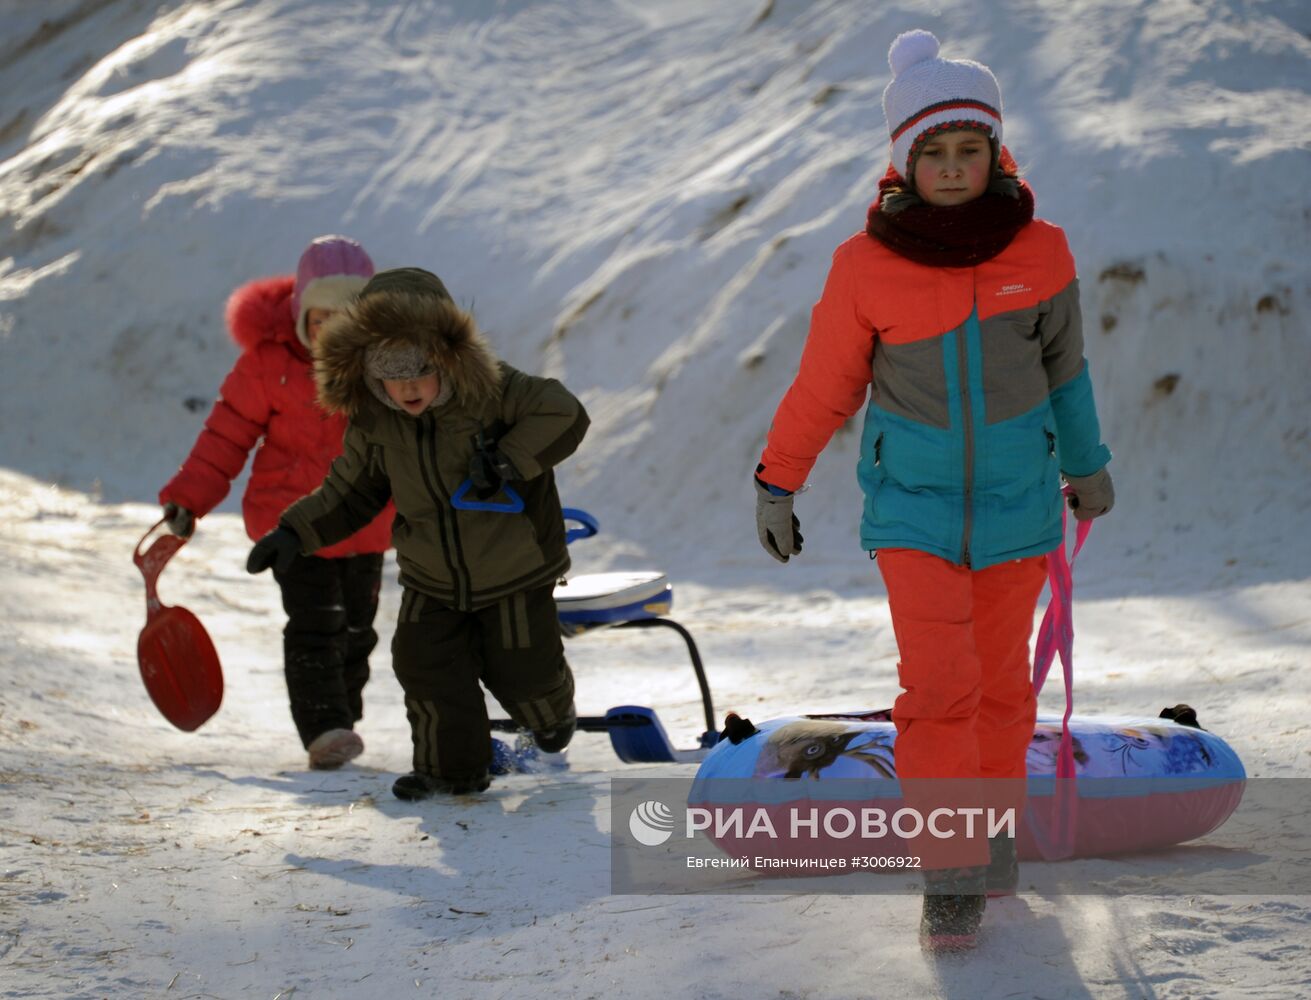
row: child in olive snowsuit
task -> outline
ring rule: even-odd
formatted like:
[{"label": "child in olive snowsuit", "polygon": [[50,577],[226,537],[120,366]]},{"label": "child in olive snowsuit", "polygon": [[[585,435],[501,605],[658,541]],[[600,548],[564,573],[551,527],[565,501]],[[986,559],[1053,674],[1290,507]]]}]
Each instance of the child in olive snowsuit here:
[{"label": "child in olive snowsuit", "polygon": [[[413,772],[396,780],[392,791],[404,800],[486,789],[492,742],[480,680],[513,718],[547,751],[563,750],[575,730],[574,683],[563,651],[552,587],[569,566],[562,512],[552,469],[576,450],[590,422],[582,404],[556,380],[527,375],[497,360],[469,314],[457,306],[438,277],[415,267],[378,272],[355,302],[327,326],[314,347],[319,398],[325,410],[349,417],[342,456],[319,488],[284,511],[279,527],[257,543],[248,562],[252,573],[348,536],[393,498],[397,511],[393,534],[404,592],[392,649],[394,669],[404,691],[413,742]],[[462,500],[513,507],[506,485],[522,498],[522,511],[469,509]]]}]

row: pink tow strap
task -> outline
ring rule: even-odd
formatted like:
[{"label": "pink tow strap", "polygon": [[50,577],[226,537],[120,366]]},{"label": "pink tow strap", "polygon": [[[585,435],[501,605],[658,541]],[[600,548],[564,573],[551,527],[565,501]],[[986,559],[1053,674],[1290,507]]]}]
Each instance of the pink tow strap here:
[{"label": "pink tow strap", "polygon": [[1068,513],[1062,510],[1062,544],[1047,556],[1051,598],[1039,630],[1033,665],[1033,685],[1035,696],[1040,694],[1055,656],[1059,655],[1063,668],[1066,703],[1056,769],[1051,821],[1036,841],[1045,860],[1056,860],[1069,857],[1073,854],[1078,801],[1072,738],[1069,725],[1073,710],[1073,659],[1072,566],[1091,530],[1092,521],[1077,521],[1075,546],[1071,555],[1066,557],[1066,525]]}]

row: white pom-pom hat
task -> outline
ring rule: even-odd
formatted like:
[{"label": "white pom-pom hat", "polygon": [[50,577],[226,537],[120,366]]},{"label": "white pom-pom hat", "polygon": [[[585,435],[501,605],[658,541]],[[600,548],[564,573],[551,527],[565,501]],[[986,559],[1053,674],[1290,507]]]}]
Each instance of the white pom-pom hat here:
[{"label": "white pom-pom hat", "polygon": [[913,156],[922,140],[945,127],[977,127],[992,135],[995,149],[999,149],[1002,141],[1002,105],[999,84],[989,68],[971,60],[950,60],[939,57],[940,42],[932,33],[917,28],[897,36],[890,47],[888,59],[894,75],[883,92],[883,106],[891,141],[893,165],[904,178],[912,181]]}]

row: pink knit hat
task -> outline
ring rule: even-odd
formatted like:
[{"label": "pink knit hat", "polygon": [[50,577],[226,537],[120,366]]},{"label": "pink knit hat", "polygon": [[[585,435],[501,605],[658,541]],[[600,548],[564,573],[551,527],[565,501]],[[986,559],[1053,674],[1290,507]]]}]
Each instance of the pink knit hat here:
[{"label": "pink knit hat", "polygon": [[310,347],[305,318],[309,308],[337,310],[348,304],[360,291],[375,271],[373,262],[360,244],[351,238],[339,235],[327,235],[314,238],[300,257],[291,302],[298,338],[306,347]]}]

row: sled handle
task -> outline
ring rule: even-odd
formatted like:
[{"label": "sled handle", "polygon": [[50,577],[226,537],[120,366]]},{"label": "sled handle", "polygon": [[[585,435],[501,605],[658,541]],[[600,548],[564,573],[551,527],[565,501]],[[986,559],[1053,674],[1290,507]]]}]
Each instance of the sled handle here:
[{"label": "sled handle", "polygon": [[503,484],[501,489],[505,496],[509,498],[507,502],[494,502],[465,498],[473,486],[472,479],[466,479],[457,489],[450,502],[453,509],[505,513],[518,513],[524,511],[524,503],[521,496],[507,484]]},{"label": "sled handle", "polygon": [[591,537],[599,533],[599,522],[593,515],[581,509],[567,507],[562,509],[562,515],[565,521],[575,521],[580,527],[566,529],[565,540],[567,545],[578,539]]},{"label": "sled handle", "polygon": [[166,523],[166,519],[160,518],[142,537],[134,550],[133,561],[144,577],[146,589],[148,616],[162,606],[157,594],[156,586],[158,578],[166,564],[188,539],[168,532],[156,539],[143,554],[142,547],[150,536]]},{"label": "sled handle", "polygon": [[1092,520],[1076,521],[1074,551],[1067,556],[1068,525],[1069,515],[1065,504],[1073,492],[1068,485],[1063,488],[1061,520],[1062,537],[1058,548],[1047,554],[1050,600],[1039,629],[1033,660],[1033,687],[1035,696],[1040,693],[1054,659],[1058,657],[1062,664],[1065,687],[1065,706],[1056,770],[1056,792],[1053,798],[1050,832],[1039,840],[1039,848],[1044,860],[1060,860],[1072,856],[1078,804],[1073,739],[1070,729],[1073,706],[1073,565],[1092,528]]}]

